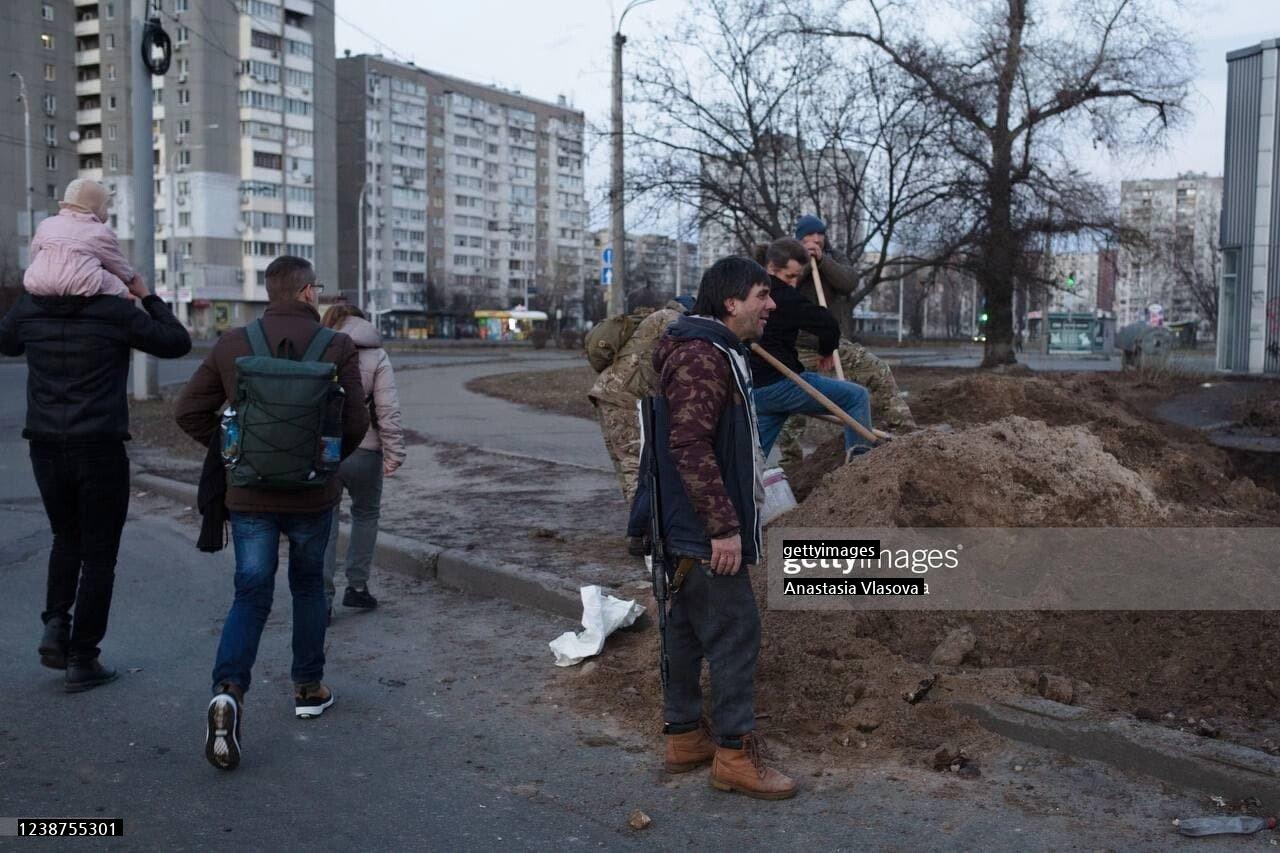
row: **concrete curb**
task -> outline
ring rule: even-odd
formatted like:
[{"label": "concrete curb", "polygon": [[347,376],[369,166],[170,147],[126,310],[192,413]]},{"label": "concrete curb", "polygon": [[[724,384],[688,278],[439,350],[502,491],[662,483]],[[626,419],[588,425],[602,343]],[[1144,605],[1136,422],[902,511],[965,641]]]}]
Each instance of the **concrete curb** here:
[{"label": "concrete curb", "polygon": [[1233,799],[1257,798],[1267,810],[1280,805],[1280,758],[1240,746],[1144,723],[1127,716],[1111,715],[1041,699],[1024,698],[988,705],[960,702],[954,705],[987,729],[1008,738],[1060,751],[1076,757],[1102,761],[1120,768],[1134,770],[1180,788],[1196,790]]},{"label": "concrete curb", "polygon": [[[577,621],[583,616],[579,589],[569,581],[556,575],[491,559],[460,549],[452,549],[379,531],[374,560],[377,567],[412,577],[436,581],[447,587],[542,610]],[[191,507],[196,507],[197,486],[147,473],[136,473],[132,479],[134,487],[153,492]],[[338,543],[344,548],[350,534],[350,524],[341,523]]]}]

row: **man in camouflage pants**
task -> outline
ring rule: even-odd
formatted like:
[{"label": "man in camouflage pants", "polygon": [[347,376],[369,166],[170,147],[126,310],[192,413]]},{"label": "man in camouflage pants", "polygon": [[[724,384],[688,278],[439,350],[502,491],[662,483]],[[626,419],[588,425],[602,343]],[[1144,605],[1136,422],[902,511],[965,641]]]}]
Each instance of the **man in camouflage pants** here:
[{"label": "man in camouflage pants", "polygon": [[588,394],[595,407],[607,451],[613,463],[624,498],[631,506],[638,487],[641,439],[637,406],[640,398],[651,394],[656,384],[657,376],[652,364],[652,356],[658,341],[669,326],[685,313],[685,305],[673,300],[663,308],[648,314],[621,348],[612,364],[602,372]]},{"label": "man in camouflage pants", "polygon": [[[887,364],[860,344],[849,339],[853,307],[849,295],[857,288],[857,274],[852,264],[842,255],[827,245],[825,222],[814,216],[803,216],[797,222],[795,235],[804,245],[816,262],[828,305],[840,324],[842,332],[838,353],[846,380],[866,387],[871,396],[873,422],[893,432],[915,430],[917,426],[907,404],[900,394],[895,380]],[[803,458],[800,438],[807,423],[806,416],[793,416],[786,423],[777,441],[781,464],[785,469]],[[798,355],[807,370],[817,370],[818,356],[815,337],[802,331],[797,340]],[[798,284],[799,291],[813,302],[818,303],[812,270],[809,266]]]}]

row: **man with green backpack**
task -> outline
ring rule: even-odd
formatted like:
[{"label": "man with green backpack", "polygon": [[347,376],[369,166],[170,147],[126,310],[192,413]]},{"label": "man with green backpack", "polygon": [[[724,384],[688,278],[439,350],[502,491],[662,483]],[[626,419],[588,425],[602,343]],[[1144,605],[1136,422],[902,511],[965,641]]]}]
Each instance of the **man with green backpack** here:
[{"label": "man with green backpack", "polygon": [[183,390],[175,407],[178,426],[204,446],[218,439],[227,471],[226,499],[236,556],[235,597],[222,631],[212,678],[214,695],[207,712],[206,758],[216,767],[230,771],[239,764],[241,717],[261,634],[271,608],[281,534],[289,539],[289,581],[293,602],[292,670],[296,717],[317,717],[333,703],[333,692],[322,683],[327,610],[322,567],[333,510],[339,498],[338,463],[357,448],[369,425],[355,344],[347,335],[322,327],[317,307],[322,288],[309,261],[282,255],[265,270],[268,305],[262,319],[223,335]]}]

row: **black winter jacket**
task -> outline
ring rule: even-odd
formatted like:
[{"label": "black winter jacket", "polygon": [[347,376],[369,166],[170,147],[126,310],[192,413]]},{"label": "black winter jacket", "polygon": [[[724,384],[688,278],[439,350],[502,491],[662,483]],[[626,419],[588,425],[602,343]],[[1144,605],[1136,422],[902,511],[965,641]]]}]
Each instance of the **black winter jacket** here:
[{"label": "black winter jacket", "polygon": [[[797,338],[801,330],[817,335],[817,352],[824,357],[832,353],[839,344],[840,328],[835,318],[829,310],[812,302],[793,287],[787,285],[776,278],[772,278],[770,295],[777,306],[767,320],[760,346],[796,373],[803,373],[805,369],[798,356]],[[757,388],[765,387],[783,379],[783,375],[767,362],[752,352],[750,358],[753,385]]]},{"label": "black winter jacket", "polygon": [[40,297],[24,293],[0,323],[0,353],[10,356],[26,355],[28,368],[26,427],[22,435],[27,439],[67,441],[129,440],[127,386],[132,348],[163,358],[179,358],[191,350],[191,338],[162,299],[152,295],[142,300],[143,311],[133,302],[113,295]]}]

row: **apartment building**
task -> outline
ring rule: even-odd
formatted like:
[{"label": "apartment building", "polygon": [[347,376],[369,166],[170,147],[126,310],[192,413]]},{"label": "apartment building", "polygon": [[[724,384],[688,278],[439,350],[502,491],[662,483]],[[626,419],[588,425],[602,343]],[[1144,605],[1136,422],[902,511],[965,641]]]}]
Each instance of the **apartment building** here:
[{"label": "apartment building", "polygon": [[[48,0],[28,2],[5,3],[0,14],[0,75],[4,76],[0,110],[0,286],[17,286],[26,263],[32,224],[26,216],[29,191],[32,222],[57,212],[57,204],[68,182],[77,175],[74,10],[71,0]],[[24,124],[30,116],[30,150],[27,146]],[[32,181],[27,186],[28,159]]]},{"label": "apartment building", "polygon": [[1121,183],[1121,224],[1140,233],[1148,243],[1144,246],[1127,245],[1119,249],[1116,289],[1116,314],[1120,327],[1144,319],[1148,304],[1161,303],[1169,322],[1200,321],[1202,334],[1213,335],[1215,326],[1201,301],[1204,293],[1216,293],[1219,263],[1218,232],[1223,193],[1223,178],[1188,172],[1175,178],[1129,181]]},{"label": "apartment building", "polygon": [[552,103],[372,55],[356,55],[337,60],[339,162],[340,232],[358,236],[362,205],[365,239],[343,239],[340,249],[342,294],[355,301],[363,269],[365,308],[378,316],[385,332],[399,335],[424,326],[428,313],[464,313],[476,308],[507,309],[521,304],[561,313],[569,322],[581,317],[585,198],[583,188],[583,114],[561,100]]},{"label": "apartment building", "polygon": [[[678,294],[696,295],[702,271],[700,264],[697,244],[658,234],[636,234],[628,233],[626,258],[629,269],[625,278],[629,303],[632,294],[641,294],[651,300],[664,301]],[[608,228],[589,232],[584,254],[584,277],[589,286],[601,286],[602,257],[604,249],[612,244]]]},{"label": "apartment building", "polygon": [[[210,4],[196,0],[153,0],[161,22],[173,43],[172,63],[166,76],[152,78],[156,269],[155,288],[199,334],[208,335],[258,316],[266,305],[265,268],[275,256],[288,253],[311,259],[323,279],[336,273],[336,150],[334,144],[333,11],[311,0],[246,0]],[[133,236],[131,97],[130,0],[74,0],[75,66],[78,173],[104,181],[116,194],[112,224],[124,241]]]}]

